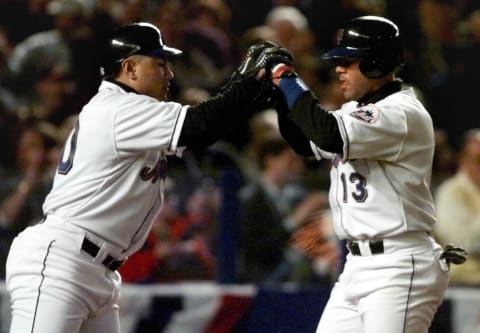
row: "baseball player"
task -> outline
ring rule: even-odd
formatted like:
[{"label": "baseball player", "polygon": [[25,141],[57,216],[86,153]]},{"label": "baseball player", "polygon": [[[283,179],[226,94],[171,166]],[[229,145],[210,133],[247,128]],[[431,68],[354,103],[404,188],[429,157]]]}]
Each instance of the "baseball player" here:
[{"label": "baseball player", "polygon": [[160,30],[148,23],[136,23],[121,27],[112,34],[102,68],[104,77],[97,94],[87,103],[79,114],[77,123],[66,142],[57,168],[53,186],[43,205],[45,217],[40,223],[25,230],[17,236],[11,247],[7,263],[6,285],[11,298],[12,314],[11,333],[34,333],[119,332],[118,298],[121,278],[117,270],[126,259],[143,245],[155,216],[162,205],[163,188],[167,170],[167,155],[178,154],[186,147],[206,147],[219,138],[251,110],[252,101],[261,89],[261,81],[245,72],[248,56],[240,68],[241,75],[233,76],[231,82],[216,96],[194,107],[167,101],[169,84],[173,77],[169,59],[180,54],[180,50],[164,45]]},{"label": "baseball player", "polygon": [[399,30],[391,20],[375,16],[363,16],[348,21],[338,32],[336,47],[324,54],[323,58],[333,60],[343,94],[348,101],[338,111],[328,112],[322,109],[314,95],[296,74],[291,66],[280,64],[274,66],[272,73],[273,82],[283,94],[287,107],[278,110],[281,133],[297,152],[303,155],[331,159],[329,202],[336,234],[345,240],[349,251],[343,271],[334,286],[317,328],[317,333],[426,333],[448,285],[448,260],[442,256],[442,249],[430,235],[435,219],[435,212],[429,187],[434,147],[434,131],[431,118],[411,87],[405,87],[395,74],[404,62]]}]

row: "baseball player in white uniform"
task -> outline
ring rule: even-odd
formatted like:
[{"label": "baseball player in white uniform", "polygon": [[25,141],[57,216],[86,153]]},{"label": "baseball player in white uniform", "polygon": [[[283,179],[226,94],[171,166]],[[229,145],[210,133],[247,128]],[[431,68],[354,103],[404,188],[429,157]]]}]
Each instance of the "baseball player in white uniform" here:
[{"label": "baseball player in white uniform", "polygon": [[348,21],[339,32],[336,47],[324,54],[323,58],[335,61],[341,89],[348,102],[337,111],[329,112],[322,109],[317,100],[289,65],[279,64],[272,71],[273,81],[283,94],[288,107],[278,110],[280,128],[283,135],[296,151],[303,155],[332,159],[329,201],[336,235],[345,240],[349,251],[343,271],[334,286],[317,328],[317,333],[427,333],[448,284],[448,261],[442,255],[442,249],[430,235],[435,219],[435,212],[429,188],[434,147],[434,131],[431,118],[412,88],[405,88],[395,74],[403,63],[403,58],[399,30],[393,22],[382,17],[364,16]]},{"label": "baseball player in white uniform", "polygon": [[103,67],[104,78],[97,93],[82,109],[75,127],[66,141],[58,166],[53,186],[44,203],[45,218],[38,224],[27,229],[18,235],[12,245],[7,262],[6,285],[11,298],[12,312],[11,333],[66,333],[119,332],[118,300],[121,278],[116,269],[133,253],[143,245],[155,216],[161,207],[164,182],[167,169],[167,154],[181,154],[182,147],[206,147],[219,138],[251,110],[251,102],[260,89],[258,79],[244,76],[232,82],[214,97],[193,107],[167,101],[169,82],[173,77],[168,58],[179,55],[181,51],[164,45],[159,29],[148,23],[136,23],[121,27],[113,33],[108,45]]}]

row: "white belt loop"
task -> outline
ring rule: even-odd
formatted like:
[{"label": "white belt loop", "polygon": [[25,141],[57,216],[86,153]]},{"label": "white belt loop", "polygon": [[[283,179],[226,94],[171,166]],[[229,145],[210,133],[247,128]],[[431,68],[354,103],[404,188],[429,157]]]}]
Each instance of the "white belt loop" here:
[{"label": "white belt loop", "polygon": [[359,242],[358,240],[359,249],[362,256],[371,256],[372,254],[370,247],[369,240],[360,240]]}]

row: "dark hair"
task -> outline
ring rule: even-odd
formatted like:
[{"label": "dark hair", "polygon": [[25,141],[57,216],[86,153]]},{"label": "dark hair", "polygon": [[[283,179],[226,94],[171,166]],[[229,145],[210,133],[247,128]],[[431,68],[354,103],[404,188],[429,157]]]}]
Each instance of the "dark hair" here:
[{"label": "dark hair", "polygon": [[464,155],[466,147],[469,142],[475,139],[480,139],[480,128],[473,128],[466,130],[461,137],[460,146],[460,155]]},{"label": "dark hair", "polygon": [[279,137],[269,138],[258,144],[257,152],[256,154],[257,162],[262,170],[265,166],[265,158],[272,155],[275,156],[280,154],[289,148],[288,143],[283,139]]}]

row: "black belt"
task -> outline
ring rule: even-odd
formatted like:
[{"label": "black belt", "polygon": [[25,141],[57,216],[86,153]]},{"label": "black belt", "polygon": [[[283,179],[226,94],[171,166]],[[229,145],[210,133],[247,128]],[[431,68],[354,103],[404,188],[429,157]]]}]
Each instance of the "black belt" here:
[{"label": "black belt", "polygon": [[[369,240],[368,243],[370,250],[372,254],[380,254],[384,253],[384,244],[382,240]],[[358,241],[352,240],[347,240],[347,247],[352,255],[354,255],[358,256],[362,255]]]},{"label": "black belt", "polygon": [[[89,238],[84,237],[81,248],[83,251],[95,258],[100,250],[100,247],[99,247],[94,243],[88,239]],[[108,268],[113,271],[115,271],[123,264],[125,260],[118,260],[109,254],[108,254],[104,260],[103,259],[102,264]]]}]

